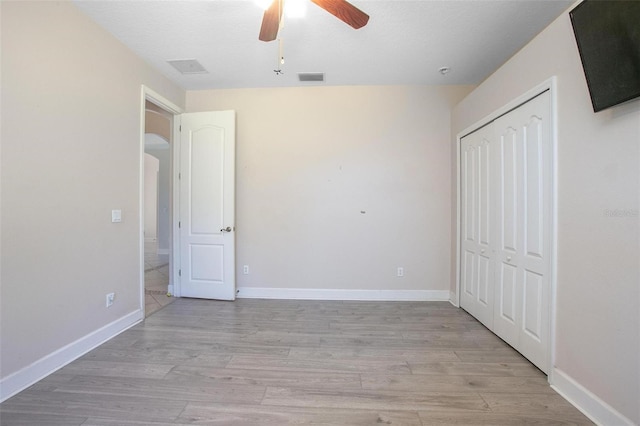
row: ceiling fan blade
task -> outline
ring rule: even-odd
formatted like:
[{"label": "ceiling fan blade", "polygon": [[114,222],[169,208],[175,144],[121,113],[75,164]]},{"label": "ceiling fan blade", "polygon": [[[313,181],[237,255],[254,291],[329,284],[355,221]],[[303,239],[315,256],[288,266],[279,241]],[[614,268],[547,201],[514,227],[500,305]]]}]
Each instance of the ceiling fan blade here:
[{"label": "ceiling fan blade", "polygon": [[259,36],[259,40],[266,42],[276,40],[282,15],[282,0],[273,0],[270,6],[264,13],[262,24]]},{"label": "ceiling fan blade", "polygon": [[345,0],[311,0],[311,1],[349,25],[356,29],[360,28],[366,25],[369,19],[368,15]]}]

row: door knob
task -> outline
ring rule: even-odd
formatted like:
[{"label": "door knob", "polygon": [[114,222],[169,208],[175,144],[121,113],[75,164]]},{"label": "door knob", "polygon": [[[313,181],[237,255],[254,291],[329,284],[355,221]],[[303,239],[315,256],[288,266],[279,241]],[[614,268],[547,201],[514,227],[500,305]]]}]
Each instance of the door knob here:
[{"label": "door knob", "polygon": [[511,261],[511,256],[507,256],[506,260],[509,261]]},{"label": "door knob", "polygon": [[228,226],[229,227],[223,228],[219,231],[224,232],[231,232],[232,230],[232,228]]}]

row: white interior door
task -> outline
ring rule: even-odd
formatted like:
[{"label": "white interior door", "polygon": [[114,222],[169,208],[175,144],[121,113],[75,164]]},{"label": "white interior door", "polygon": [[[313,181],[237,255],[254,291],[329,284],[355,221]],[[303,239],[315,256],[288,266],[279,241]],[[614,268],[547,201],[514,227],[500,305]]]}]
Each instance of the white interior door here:
[{"label": "white interior door", "polygon": [[550,316],[549,297],[550,288],[552,195],[551,168],[552,163],[550,117],[550,92],[545,92],[498,119],[494,123],[499,145],[497,162],[498,174],[497,196],[498,200],[498,239],[496,297],[494,323],[494,332],[517,349],[543,371],[548,372],[549,320]]},{"label": "white interior door", "polygon": [[235,231],[234,227],[235,157],[235,111],[230,111],[181,114],[180,118],[180,136],[180,296],[188,297],[228,300],[235,300]]},{"label": "white interior door", "polygon": [[461,249],[461,306],[490,329],[493,327],[494,308],[493,304],[495,244],[493,240],[495,225],[495,197],[492,190],[492,183],[495,179],[492,165],[494,148],[493,127],[489,125],[461,139],[461,177],[462,181],[461,214]]}]

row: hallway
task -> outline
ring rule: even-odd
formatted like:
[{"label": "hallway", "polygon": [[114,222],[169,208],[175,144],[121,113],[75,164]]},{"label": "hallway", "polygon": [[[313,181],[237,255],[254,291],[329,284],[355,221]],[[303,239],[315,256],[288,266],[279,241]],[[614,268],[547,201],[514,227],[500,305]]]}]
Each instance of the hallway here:
[{"label": "hallway", "polygon": [[161,308],[175,301],[175,298],[168,296],[168,286],[170,281],[169,258],[169,254],[157,254],[157,244],[154,242],[145,242],[144,262],[145,274],[145,315],[147,317]]}]

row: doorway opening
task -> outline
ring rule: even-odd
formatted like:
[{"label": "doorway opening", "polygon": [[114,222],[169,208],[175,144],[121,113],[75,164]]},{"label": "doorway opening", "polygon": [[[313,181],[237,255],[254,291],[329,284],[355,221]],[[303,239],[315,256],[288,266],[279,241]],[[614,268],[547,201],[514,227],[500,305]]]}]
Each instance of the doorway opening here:
[{"label": "doorway opening", "polygon": [[169,238],[170,222],[169,212],[170,208],[170,123],[171,117],[155,111],[155,105],[147,100],[145,127],[144,180],[144,276],[145,300],[145,315],[149,315],[173,301],[169,291],[170,277],[169,262],[170,242]]},{"label": "doorway opening", "polygon": [[146,317],[174,301],[172,273],[173,269],[173,202],[174,140],[173,129],[174,115],[180,112],[178,107],[143,86],[141,126],[141,179],[140,204],[141,211],[140,220],[141,242],[140,254],[141,260],[141,309],[143,306]]}]

